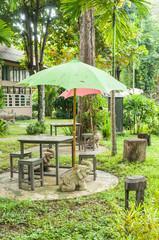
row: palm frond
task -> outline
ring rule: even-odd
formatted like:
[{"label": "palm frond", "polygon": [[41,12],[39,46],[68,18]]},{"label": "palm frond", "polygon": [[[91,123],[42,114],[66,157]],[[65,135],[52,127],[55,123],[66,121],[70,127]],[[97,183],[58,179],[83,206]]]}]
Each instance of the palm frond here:
[{"label": "palm frond", "polygon": [[13,33],[12,32],[7,26],[5,22],[3,22],[0,18],[0,43],[2,44],[6,44],[8,46],[11,44],[10,39]]},{"label": "palm frond", "polygon": [[138,11],[141,18],[144,18],[150,14],[148,5],[150,5],[153,3],[143,0],[129,0],[130,2],[137,6]]}]

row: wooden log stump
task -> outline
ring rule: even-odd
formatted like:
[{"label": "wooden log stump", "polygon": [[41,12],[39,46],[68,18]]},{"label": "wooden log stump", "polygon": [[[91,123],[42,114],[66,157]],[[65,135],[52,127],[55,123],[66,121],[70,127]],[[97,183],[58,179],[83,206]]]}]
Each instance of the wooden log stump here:
[{"label": "wooden log stump", "polygon": [[123,156],[123,160],[127,159],[131,161],[132,162],[136,161],[141,162],[145,160],[146,156],[146,151],[147,141],[146,139],[132,138],[130,139],[128,139],[124,140],[124,147]]},{"label": "wooden log stump", "polygon": [[150,146],[151,146],[151,135],[147,134],[138,134],[138,138],[142,139],[146,139],[147,141],[147,145]]}]

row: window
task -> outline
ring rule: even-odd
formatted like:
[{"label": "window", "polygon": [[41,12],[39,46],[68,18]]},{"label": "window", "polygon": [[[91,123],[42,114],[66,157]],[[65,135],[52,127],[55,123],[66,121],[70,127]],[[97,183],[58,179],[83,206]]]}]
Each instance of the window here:
[{"label": "window", "polygon": [[27,95],[15,94],[5,94],[5,105],[8,107],[27,107],[31,106],[31,95]]},{"label": "window", "polygon": [[31,98],[29,94],[27,97],[26,95],[26,106],[30,106],[30,102]]},{"label": "window", "polygon": [[18,67],[8,66],[2,66],[2,80],[10,81],[14,82],[18,82],[24,79],[29,76],[29,72],[26,69]]},{"label": "window", "polygon": [[25,96],[23,95],[21,95],[21,106],[25,106]]},{"label": "window", "polygon": [[2,80],[8,80],[8,67],[6,66],[2,66]]},{"label": "window", "polygon": [[20,106],[19,103],[20,105],[19,99],[20,95],[15,95],[15,106]]},{"label": "window", "polygon": [[13,105],[13,95],[9,95],[9,107],[12,107]]}]

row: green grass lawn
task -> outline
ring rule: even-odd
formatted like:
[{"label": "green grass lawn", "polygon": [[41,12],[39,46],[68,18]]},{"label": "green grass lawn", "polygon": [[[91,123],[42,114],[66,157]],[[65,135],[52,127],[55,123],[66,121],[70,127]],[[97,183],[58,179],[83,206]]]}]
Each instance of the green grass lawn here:
[{"label": "green grass lawn", "polygon": [[[97,168],[113,174],[119,178],[119,185],[113,189],[89,196],[75,199],[55,201],[30,201],[32,200],[22,201],[12,200],[1,198],[0,201],[0,239],[36,239],[41,240],[45,239],[72,240],[84,239],[101,240],[105,239],[130,240],[140,240],[159,239],[159,149],[158,151],[159,140],[157,136],[151,136],[152,146],[147,147],[146,161],[141,163],[131,163],[128,161],[122,161],[123,151],[123,140],[132,136],[127,134],[124,136],[117,136],[118,154],[114,157],[110,157],[110,150],[97,155]],[[133,206],[135,199],[135,193],[132,191],[130,195],[132,210],[125,213],[124,206],[125,195],[124,190],[124,178],[130,175],[143,175],[147,180],[147,188],[145,191],[145,199],[144,208],[139,207],[135,209]],[[3,151],[0,155],[0,170],[9,171],[9,152],[19,150],[19,145],[16,141],[8,140],[6,141],[0,141],[0,151]],[[25,134],[25,127],[22,126],[23,130],[17,129],[19,125],[22,121],[15,125],[11,125],[9,131],[11,137]],[[101,143],[109,149],[111,148],[111,141],[102,140]],[[71,160],[67,156],[64,160],[66,164]],[[48,118],[47,124],[51,121]],[[49,124],[47,130],[49,133]],[[31,121],[26,121],[26,123]]]},{"label": "green grass lawn", "polygon": [[[11,123],[9,126],[7,136],[5,137],[9,138],[18,137],[26,136],[26,127],[30,124],[34,123],[38,120],[36,119],[32,119],[28,120],[22,121],[19,120],[15,122],[17,123],[13,124]],[[73,120],[61,119],[53,119],[47,118],[45,119],[46,129],[46,134],[50,134],[50,127],[49,123],[66,122],[73,122]],[[63,132],[62,128],[58,128],[58,134],[63,134]],[[54,133],[54,127],[53,129],[53,135]]]}]

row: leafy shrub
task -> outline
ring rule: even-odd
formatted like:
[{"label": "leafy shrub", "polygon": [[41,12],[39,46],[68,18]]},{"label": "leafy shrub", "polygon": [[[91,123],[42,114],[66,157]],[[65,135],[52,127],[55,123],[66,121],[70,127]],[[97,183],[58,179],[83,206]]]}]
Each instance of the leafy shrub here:
[{"label": "leafy shrub", "polygon": [[32,118],[34,118],[34,119],[38,117],[38,111],[32,111]]},{"label": "leafy shrub", "polygon": [[107,113],[107,116],[104,123],[102,123],[99,127],[103,136],[103,138],[108,139],[110,138],[111,134],[111,123],[109,115]]},{"label": "leafy shrub", "polygon": [[134,129],[134,134],[135,132],[135,127],[137,124],[137,132],[139,132],[139,128],[142,123],[144,123],[150,125],[151,125],[154,119],[156,113],[156,109],[155,102],[152,100],[141,95],[134,95],[132,96],[128,96],[128,97],[124,99],[123,110],[124,115],[123,118],[123,124],[126,129]]},{"label": "leafy shrub", "polygon": [[40,134],[41,133],[45,133],[46,129],[46,125],[44,124],[40,124],[40,122],[35,122],[37,123],[29,124],[26,129],[27,134],[32,135]]},{"label": "leafy shrub", "polygon": [[30,120],[32,118],[29,116],[19,115],[21,116],[15,116],[15,119],[18,120]]},{"label": "leafy shrub", "polygon": [[9,125],[10,123],[11,122],[6,122],[6,121],[2,119],[1,121],[0,119],[0,136],[5,136],[6,133]]},{"label": "leafy shrub", "polygon": [[57,117],[55,118],[62,119],[68,119],[69,117],[69,113],[63,110],[57,109],[55,113],[53,114]]}]

